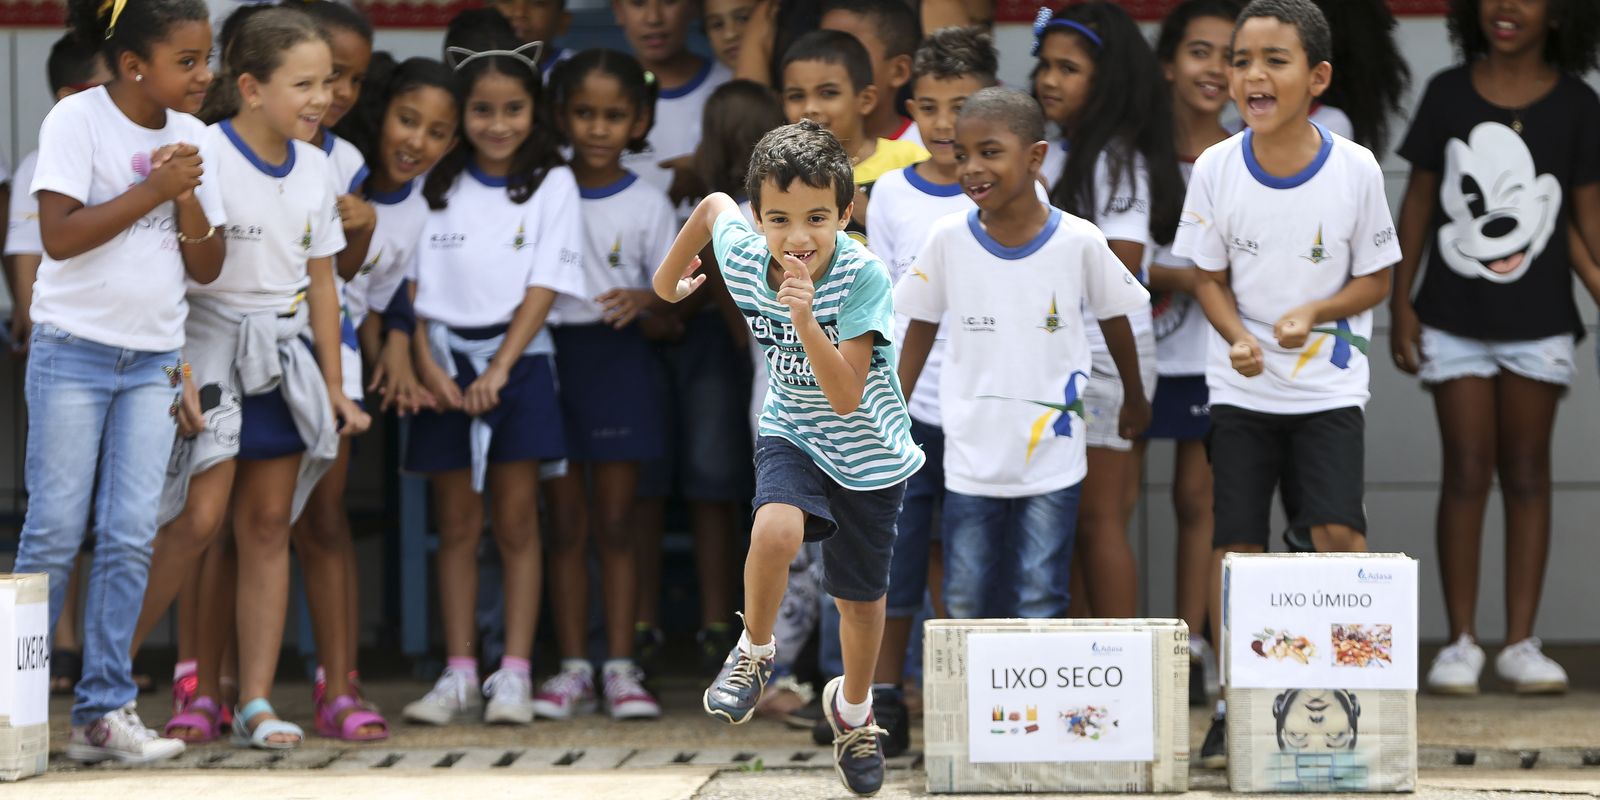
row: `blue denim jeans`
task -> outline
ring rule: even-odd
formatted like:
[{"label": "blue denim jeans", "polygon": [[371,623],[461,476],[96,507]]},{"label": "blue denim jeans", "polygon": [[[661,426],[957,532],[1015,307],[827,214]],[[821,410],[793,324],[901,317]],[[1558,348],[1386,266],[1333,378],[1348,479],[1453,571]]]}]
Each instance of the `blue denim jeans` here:
[{"label": "blue denim jeans", "polygon": [[24,475],[29,498],[15,569],[20,573],[44,572],[50,576],[50,623],[53,630],[63,605],[69,573],[85,534],[92,502],[96,538],[84,609],[83,670],[71,716],[72,726],[84,726],[136,699],[129,650],[146,588],[159,501],[176,431],[170,412],[177,397],[178,353],[127,350],[81,339],[49,324],[35,326],[27,365],[26,394],[29,418]]},{"label": "blue denim jeans", "polygon": [[[943,540],[945,567],[945,602],[950,616],[957,619],[1002,616],[1026,618],[1055,618],[1064,616],[1068,607],[1070,568],[1081,483],[1049,494],[1016,498],[977,497],[947,490],[944,503]],[[1011,586],[998,585],[1009,580]]]}]

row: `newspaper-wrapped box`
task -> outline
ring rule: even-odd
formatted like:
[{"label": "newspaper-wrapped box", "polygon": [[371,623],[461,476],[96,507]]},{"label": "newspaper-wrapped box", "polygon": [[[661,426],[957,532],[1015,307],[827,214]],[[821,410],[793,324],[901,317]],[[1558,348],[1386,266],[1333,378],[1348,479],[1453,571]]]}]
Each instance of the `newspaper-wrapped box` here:
[{"label": "newspaper-wrapped box", "polygon": [[1223,673],[1228,705],[1227,728],[1229,785],[1235,792],[1398,792],[1415,790],[1417,764],[1415,695],[1418,670],[1417,561],[1406,556],[1391,554],[1229,554],[1223,561]]},{"label": "newspaper-wrapped box", "polygon": [[0,574],[0,646],[5,648],[0,654],[0,781],[15,781],[46,771],[48,755],[49,642],[48,633],[48,577],[44,574]]},{"label": "newspaper-wrapped box", "polygon": [[1188,700],[1188,629],[1180,620],[934,620],[926,623],[924,650],[924,731],[925,765],[929,792],[1182,792],[1188,789],[1189,745]]}]

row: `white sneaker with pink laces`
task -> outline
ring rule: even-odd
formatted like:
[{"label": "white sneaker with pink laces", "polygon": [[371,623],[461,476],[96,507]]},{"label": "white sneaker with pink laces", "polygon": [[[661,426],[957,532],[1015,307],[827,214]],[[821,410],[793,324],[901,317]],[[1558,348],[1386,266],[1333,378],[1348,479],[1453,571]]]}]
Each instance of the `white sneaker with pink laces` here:
[{"label": "white sneaker with pink laces", "polygon": [[533,700],[534,711],[539,717],[556,720],[567,720],[576,715],[594,713],[597,703],[592,668],[585,662],[580,666],[566,665],[556,674],[542,683]]},{"label": "white sneaker with pink laces", "polygon": [[643,672],[630,661],[607,663],[604,669],[604,691],[607,709],[610,716],[616,720],[637,719],[658,719],[661,715],[661,708],[655,697],[642,684]]}]

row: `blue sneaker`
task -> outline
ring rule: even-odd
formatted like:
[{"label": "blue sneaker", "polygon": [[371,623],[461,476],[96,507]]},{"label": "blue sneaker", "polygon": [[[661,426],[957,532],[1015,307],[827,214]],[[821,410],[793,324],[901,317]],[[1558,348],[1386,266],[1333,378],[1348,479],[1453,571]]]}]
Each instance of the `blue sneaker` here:
[{"label": "blue sneaker", "polygon": [[825,686],[822,700],[826,718],[834,734],[833,745],[836,770],[847,789],[857,796],[871,796],[877,793],[883,784],[885,772],[885,759],[880,738],[887,736],[887,732],[875,724],[874,717],[869,713],[866,724],[854,728],[848,727],[840,718],[837,707],[837,699],[843,685],[843,677],[836,677]]},{"label": "blue sneaker", "polygon": [[745,654],[735,642],[715,680],[703,694],[703,707],[707,714],[735,725],[747,722],[753,714],[766,685],[771,678],[774,666],[774,658],[757,659]]}]

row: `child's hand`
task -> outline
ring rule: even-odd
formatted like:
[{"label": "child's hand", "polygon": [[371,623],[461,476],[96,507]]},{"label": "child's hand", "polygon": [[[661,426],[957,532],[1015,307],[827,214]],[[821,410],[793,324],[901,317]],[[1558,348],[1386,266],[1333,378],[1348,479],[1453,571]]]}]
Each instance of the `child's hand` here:
[{"label": "child's hand", "polygon": [[194,145],[183,143],[162,147],[152,154],[150,172],[145,181],[163,200],[184,200],[192,197],[194,189],[199,186],[204,171],[198,149]]},{"label": "child's hand", "polygon": [[508,371],[490,364],[480,376],[470,384],[464,396],[463,409],[469,415],[476,416],[486,413],[496,407],[499,402],[499,393],[508,381]]},{"label": "child's hand", "polygon": [[1118,429],[1120,437],[1131,440],[1140,437],[1149,426],[1152,416],[1151,404],[1145,399],[1144,394],[1129,395],[1125,393],[1119,416]]},{"label": "child's hand", "polygon": [[341,222],[342,229],[346,232],[371,230],[375,227],[376,215],[373,206],[365,200],[354,194],[346,194],[337,197],[337,209]]},{"label": "child's hand", "polygon": [[1397,303],[1392,309],[1390,338],[1392,353],[1396,367],[1405,373],[1414,375],[1419,372],[1421,364],[1421,329],[1420,322],[1410,302]]},{"label": "child's hand", "polygon": [[595,299],[604,309],[603,320],[616,329],[623,329],[633,322],[649,305],[654,295],[652,291],[640,289],[623,289],[619,288],[610,290]]},{"label": "child's hand", "polygon": [[205,421],[198,394],[198,384],[192,379],[192,372],[185,375],[182,381],[177,417],[178,430],[179,436],[186,439],[194,437],[205,429]]},{"label": "child's hand", "polygon": [[430,359],[424,361],[419,358],[418,373],[422,385],[434,401],[433,407],[441,411],[461,410],[463,403],[463,396],[459,385],[440,367]]},{"label": "child's hand", "polygon": [[1274,326],[1274,335],[1281,348],[1288,349],[1298,349],[1304,345],[1315,322],[1315,310],[1312,306],[1306,305],[1292,309],[1281,317]]},{"label": "child's hand", "polygon": [[1255,337],[1248,335],[1236,341],[1231,347],[1229,354],[1232,367],[1244,377],[1253,377],[1262,373],[1264,366],[1264,356],[1260,345]]},{"label": "child's hand", "polygon": [[392,407],[402,416],[418,413],[422,408],[437,409],[437,404],[432,395],[422,385],[413,366],[407,347],[403,345],[385,344],[368,390],[382,395],[380,410],[387,411]]},{"label": "child's hand", "polygon": [[777,301],[788,307],[793,321],[798,322],[811,319],[814,294],[814,285],[808,270],[800,260],[788,254],[782,254],[781,259],[786,276],[779,288],[777,295]]},{"label": "child's hand", "polygon": [[677,281],[675,297],[670,300],[675,303],[682,301],[702,285],[708,277],[703,274],[695,274],[703,264],[699,256],[694,256],[683,272],[681,278]]},{"label": "child's hand", "polygon": [[370,427],[371,418],[360,406],[346,396],[342,390],[336,389],[330,392],[330,401],[336,417],[339,422],[339,434],[344,437],[352,437],[363,433]]}]

